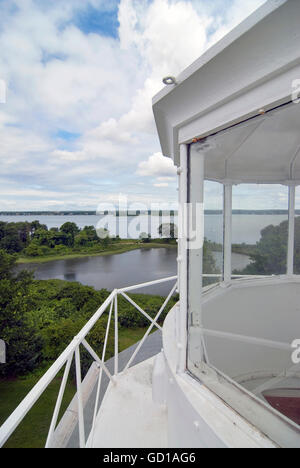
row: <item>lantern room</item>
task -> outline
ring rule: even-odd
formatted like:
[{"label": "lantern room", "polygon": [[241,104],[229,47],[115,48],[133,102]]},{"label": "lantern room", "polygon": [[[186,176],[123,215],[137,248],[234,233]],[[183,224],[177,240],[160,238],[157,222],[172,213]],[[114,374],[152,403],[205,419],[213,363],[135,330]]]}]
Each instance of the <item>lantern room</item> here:
[{"label": "lantern room", "polygon": [[[178,266],[180,301],[175,317],[177,350],[176,372],[191,375],[197,385],[205,387],[280,447],[300,447],[300,351],[300,267],[298,257],[299,233],[298,208],[300,177],[300,64],[299,40],[300,1],[295,0],[268,2],[175,79],[164,80],[168,84],[154,99],[153,108],[163,154],[173,159],[178,168],[179,186],[179,215]],[[258,239],[249,239],[255,214],[259,216]],[[239,253],[248,254],[248,264],[238,265]],[[207,239],[209,233],[214,233],[214,238]]]}]

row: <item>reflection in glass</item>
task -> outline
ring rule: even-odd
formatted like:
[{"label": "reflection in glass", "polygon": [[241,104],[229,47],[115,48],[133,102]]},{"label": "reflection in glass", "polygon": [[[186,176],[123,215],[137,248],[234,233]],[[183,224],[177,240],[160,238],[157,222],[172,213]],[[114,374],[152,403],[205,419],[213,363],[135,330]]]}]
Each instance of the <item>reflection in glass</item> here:
[{"label": "reflection in glass", "polygon": [[244,257],[245,266],[233,268],[233,273],[237,275],[276,275],[285,274],[287,270],[288,213],[288,188],[280,185],[252,185],[246,184],[233,187],[233,217],[232,250],[233,254],[239,254]]}]

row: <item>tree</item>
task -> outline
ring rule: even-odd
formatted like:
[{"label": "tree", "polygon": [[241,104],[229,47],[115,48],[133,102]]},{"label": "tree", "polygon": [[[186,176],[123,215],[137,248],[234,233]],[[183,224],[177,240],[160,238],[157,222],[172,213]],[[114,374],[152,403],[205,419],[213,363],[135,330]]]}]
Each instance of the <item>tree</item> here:
[{"label": "tree", "polygon": [[178,230],[177,226],[173,223],[164,223],[160,225],[158,229],[159,236],[163,238],[167,241],[171,240],[169,239],[174,239],[178,237]]},{"label": "tree", "polygon": [[20,222],[16,223],[10,223],[10,225],[13,225],[16,229],[18,233],[19,237],[20,240],[23,245],[23,248],[27,246],[25,245],[28,245],[31,239],[31,224],[27,222]]},{"label": "tree", "polygon": [[110,233],[108,229],[104,228],[98,228],[96,232],[97,232],[97,235],[100,240],[101,243],[104,248],[107,248],[111,241],[110,237]]},{"label": "tree", "polygon": [[[256,245],[255,252],[250,254],[251,264],[246,267],[242,272],[243,274],[260,275],[285,274],[287,266],[287,255],[288,233],[288,221],[284,221],[279,226],[269,225],[261,231],[261,236],[260,240]],[[295,240],[294,257],[295,273],[300,274],[300,217],[295,218]]]},{"label": "tree", "polygon": [[34,233],[39,229],[46,230],[48,230],[47,226],[43,224],[42,224],[37,220],[34,221],[30,223],[30,227],[31,237],[34,237]]},{"label": "tree", "polygon": [[52,233],[49,231],[42,228],[38,228],[40,229],[36,229],[33,236],[33,241],[35,245],[44,245],[48,246],[49,244],[49,240],[51,237]]},{"label": "tree", "polygon": [[13,268],[15,265],[16,260],[15,256],[11,255],[9,255],[5,252],[2,250],[0,250],[0,281],[6,280],[10,280],[12,277],[12,272]]},{"label": "tree", "polygon": [[97,233],[97,232],[94,226],[85,226],[82,231],[86,236],[88,240],[91,243],[100,241],[99,240]]},{"label": "tree", "polygon": [[77,247],[82,246],[92,246],[98,243],[99,243],[99,239],[97,235],[96,229],[92,226],[85,226],[82,230],[75,238],[75,244]]},{"label": "tree", "polygon": [[77,247],[87,246],[89,243],[89,239],[87,234],[86,233],[86,232],[81,231],[75,238],[74,242],[74,246]]},{"label": "tree", "polygon": [[0,248],[10,253],[17,253],[22,251],[26,247],[30,240],[30,223],[6,223],[0,222]]},{"label": "tree", "polygon": [[[203,273],[205,274],[209,274],[220,273],[217,268],[216,265],[215,258],[214,260],[213,252],[211,247],[210,242],[205,239],[204,241],[203,248]],[[215,282],[215,278],[214,277],[213,282]]]},{"label": "tree", "polygon": [[140,234],[139,239],[144,243],[150,243],[151,241],[151,234],[148,234],[144,232]]},{"label": "tree", "polygon": [[39,229],[35,231],[33,240],[29,246],[26,250],[26,255],[32,255],[29,253],[32,249],[34,252],[34,247],[38,246],[42,246],[47,247],[50,249],[54,249],[57,245],[71,246],[72,242],[72,234],[52,229],[50,230]]},{"label": "tree", "polygon": [[12,376],[21,375],[33,370],[38,364],[41,356],[41,340],[37,335],[34,329],[27,321],[27,314],[30,310],[32,305],[28,294],[29,288],[33,280],[33,275],[25,271],[14,277],[13,270],[16,258],[8,254],[4,251],[0,250],[0,338],[5,341],[7,348],[7,363],[0,366],[0,375],[5,376]]},{"label": "tree", "polygon": [[74,245],[75,236],[80,232],[80,230],[76,224],[77,223],[67,222],[61,226],[60,231],[68,235],[69,242],[69,246],[71,247],[75,246]]},{"label": "tree", "polygon": [[98,238],[102,240],[110,237],[110,231],[109,233],[108,229],[104,228],[99,228],[96,230]]},{"label": "tree", "polygon": [[33,242],[25,249],[25,255],[32,257],[36,257],[40,255],[41,255],[41,249],[38,245]]}]

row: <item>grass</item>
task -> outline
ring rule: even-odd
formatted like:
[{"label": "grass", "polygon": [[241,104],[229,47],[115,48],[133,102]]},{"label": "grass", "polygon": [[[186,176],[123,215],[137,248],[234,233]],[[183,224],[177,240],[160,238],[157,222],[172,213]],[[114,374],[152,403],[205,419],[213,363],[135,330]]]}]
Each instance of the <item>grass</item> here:
[{"label": "grass", "polygon": [[[136,343],[142,339],[147,330],[147,328],[136,328],[132,329],[124,328],[124,327],[119,330],[119,350],[120,352],[128,348]],[[153,331],[154,331],[158,330],[154,326]],[[150,326],[150,321],[149,324]]]},{"label": "grass", "polygon": [[43,263],[60,260],[73,259],[88,257],[105,256],[125,253],[130,251],[139,249],[160,248],[164,248],[177,247],[173,244],[151,242],[147,244],[137,243],[129,243],[113,246],[116,248],[109,248],[108,250],[96,252],[76,252],[69,254],[57,255],[34,257],[19,257],[17,261],[18,264]]},{"label": "grass", "polygon": [[[15,431],[6,444],[4,448],[40,448],[44,447],[50,425],[53,412],[61,382],[61,377],[57,377],[49,386]],[[0,425],[2,424],[39,380],[40,375],[32,375],[22,379],[20,378],[13,380],[0,380]],[[72,382],[68,382],[66,388],[61,410],[61,414],[65,411],[75,393],[75,387]]]},{"label": "grass", "polygon": [[[42,448],[45,444],[53,412],[61,382],[62,373],[51,383],[37,402],[29,412],[5,445],[5,448]],[[30,375],[24,378],[20,378],[13,380],[0,380],[0,427],[38,381],[41,376],[41,371],[38,374]],[[126,349],[142,339],[148,328],[139,328],[131,329],[121,328],[119,331],[119,350],[120,352]],[[74,395],[76,391],[74,383],[69,379],[65,392],[60,416],[63,414]]]}]

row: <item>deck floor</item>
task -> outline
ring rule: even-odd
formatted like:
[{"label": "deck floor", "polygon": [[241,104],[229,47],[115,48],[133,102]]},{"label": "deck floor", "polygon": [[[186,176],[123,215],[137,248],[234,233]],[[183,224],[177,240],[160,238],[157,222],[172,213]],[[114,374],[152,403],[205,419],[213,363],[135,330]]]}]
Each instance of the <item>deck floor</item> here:
[{"label": "deck floor", "polygon": [[124,374],[120,374],[117,379],[117,386],[110,385],[97,418],[94,435],[90,435],[88,446],[94,448],[167,448],[167,410],[154,404],[152,400],[152,374],[154,357],[131,368]]},{"label": "deck floor", "polygon": [[[132,367],[133,367],[140,363],[149,359],[159,353],[162,348],[162,335],[160,330],[152,334],[148,337],[132,363]],[[95,388],[84,410],[85,426],[86,434],[89,434],[92,426],[93,417],[96,394],[96,388]],[[138,343],[121,352],[118,357],[119,366],[119,370],[122,371],[129,361],[138,344]],[[68,448],[78,448],[79,444],[79,440],[78,425],[76,425],[75,429],[67,445]],[[99,406],[100,406],[104,397],[109,384],[109,380],[105,374],[103,374],[100,396]],[[114,373],[114,358],[106,361],[106,365],[112,374]]]}]

